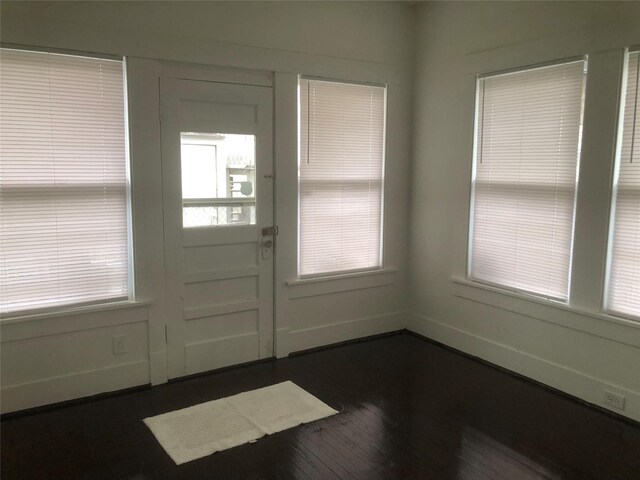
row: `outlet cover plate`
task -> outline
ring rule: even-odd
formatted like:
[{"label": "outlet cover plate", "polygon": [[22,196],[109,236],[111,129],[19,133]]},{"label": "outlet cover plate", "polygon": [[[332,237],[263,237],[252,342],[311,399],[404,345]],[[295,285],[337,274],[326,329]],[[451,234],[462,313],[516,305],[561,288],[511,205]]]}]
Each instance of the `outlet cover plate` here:
[{"label": "outlet cover plate", "polygon": [[623,410],[625,409],[625,397],[621,395],[611,392],[604,390],[604,403],[618,409]]}]

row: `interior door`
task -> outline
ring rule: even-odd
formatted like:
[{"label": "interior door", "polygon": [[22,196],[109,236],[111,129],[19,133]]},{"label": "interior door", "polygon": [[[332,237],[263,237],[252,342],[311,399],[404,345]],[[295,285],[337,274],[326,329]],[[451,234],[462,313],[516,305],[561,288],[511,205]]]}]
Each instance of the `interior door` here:
[{"label": "interior door", "polygon": [[273,205],[272,88],[177,79],[161,79],[161,106],[162,159],[167,321],[167,345],[168,377],[173,378],[273,356],[273,228]]}]

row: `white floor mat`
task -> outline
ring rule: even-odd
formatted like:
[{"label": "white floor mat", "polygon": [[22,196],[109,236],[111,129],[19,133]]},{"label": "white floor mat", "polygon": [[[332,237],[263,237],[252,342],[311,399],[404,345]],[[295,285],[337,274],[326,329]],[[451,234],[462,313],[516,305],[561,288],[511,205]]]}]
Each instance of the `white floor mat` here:
[{"label": "white floor mat", "polygon": [[149,427],[159,442],[176,464],[181,464],[213,453],[256,440],[260,437],[333,415],[339,413],[290,381],[204,403],[187,408],[144,419],[145,424]]}]

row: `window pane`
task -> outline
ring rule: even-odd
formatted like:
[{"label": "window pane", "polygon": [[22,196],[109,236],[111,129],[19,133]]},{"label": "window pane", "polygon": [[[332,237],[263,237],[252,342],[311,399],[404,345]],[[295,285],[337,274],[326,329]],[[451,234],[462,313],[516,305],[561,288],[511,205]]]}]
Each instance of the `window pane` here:
[{"label": "window pane", "polygon": [[181,160],[183,215],[183,224],[184,228],[210,226],[256,224],[255,179],[255,136],[251,135],[183,132],[181,136]]},{"label": "window pane", "polygon": [[573,234],[574,212],[581,133],[586,62],[580,61],[483,78],[478,81],[476,144],[473,186],[473,206],[471,232],[470,276],[474,279],[563,301],[568,299]]},{"label": "window pane", "polygon": [[123,62],[36,52],[1,49],[2,68],[0,75],[0,231],[0,312],[4,313],[58,305],[127,298],[129,287],[128,250],[127,183]]},{"label": "window pane", "polygon": [[609,263],[609,273],[607,299],[607,308],[613,312],[640,317],[640,96],[639,92],[640,80],[640,52],[628,53],[625,77],[626,87],[623,92],[622,116],[620,128],[622,135],[618,150],[617,168],[615,180],[612,220],[613,219]]},{"label": "window pane", "polygon": [[385,110],[385,88],[379,87],[302,79],[300,83],[300,133],[299,186],[300,230],[299,275],[308,275],[379,267],[381,263],[381,247]]},{"label": "window pane", "polygon": [[182,197],[191,199],[196,198],[217,198],[216,145],[196,145],[185,143],[184,139],[181,147],[182,167]]}]

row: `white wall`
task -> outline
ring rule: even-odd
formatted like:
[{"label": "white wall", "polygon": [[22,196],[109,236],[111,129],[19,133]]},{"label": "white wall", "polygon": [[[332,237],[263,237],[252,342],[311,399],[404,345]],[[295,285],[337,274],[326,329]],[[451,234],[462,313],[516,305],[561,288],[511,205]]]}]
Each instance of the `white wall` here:
[{"label": "white wall", "polygon": [[[282,356],[289,352],[404,327],[407,216],[410,143],[410,103],[413,20],[412,6],[390,2],[358,3],[132,2],[4,2],[1,9],[2,43],[128,56],[128,60],[137,302],[110,309],[91,308],[60,314],[1,320],[2,413],[131,386],[166,381],[165,312],[163,289],[164,259],[158,94],[158,76],[177,71],[204,78],[212,77],[210,66],[235,67],[275,72],[276,212],[280,229],[277,264],[277,355]],[[296,77],[298,73],[345,79],[388,83],[387,194],[385,233],[385,271],[378,274],[331,281],[286,285],[295,279],[296,105]],[[127,354],[112,354],[112,336],[126,335]],[[238,73],[218,68],[219,77],[237,78]],[[193,69],[188,63],[203,65]]]},{"label": "white wall", "polygon": [[[410,277],[413,318],[411,328],[420,333],[603,407],[604,389],[623,394],[627,399],[626,410],[617,412],[640,420],[640,324],[600,315],[618,95],[623,47],[640,44],[640,3],[592,2],[437,2],[419,6],[416,76],[415,80],[414,151],[412,170]],[[477,286],[465,280],[474,111],[475,75],[590,53],[583,144],[577,210],[571,304],[565,308]]]},{"label": "white wall", "polygon": [[[1,9],[1,40],[5,43],[129,55],[136,274],[139,304],[114,309],[0,322],[2,341],[2,412],[10,411],[166,379],[164,333],[162,214],[157,80],[170,61],[275,71],[276,213],[281,230],[277,268],[277,352],[280,357],[292,351],[409,326],[416,331],[600,405],[605,387],[628,397],[627,416],[640,419],[640,330],[634,324],[598,315],[607,217],[617,91],[615,75],[620,72],[621,46],[639,43],[640,3],[438,3],[414,6],[397,3],[323,2],[276,3],[168,2],[4,2]],[[465,268],[473,118],[474,74],[592,52],[576,235],[575,270],[571,308],[564,309],[475,287],[464,282]],[[295,278],[295,96],[292,91],[297,73],[389,83],[385,257],[388,270],[375,275],[326,282],[285,284]],[[415,115],[410,242],[412,317],[404,315],[411,109]],[[112,335],[126,334],[128,354],[112,355]],[[415,107],[411,95],[414,53],[416,58]],[[416,9],[419,39],[413,41]],[[191,70],[208,76],[208,68]]]}]

